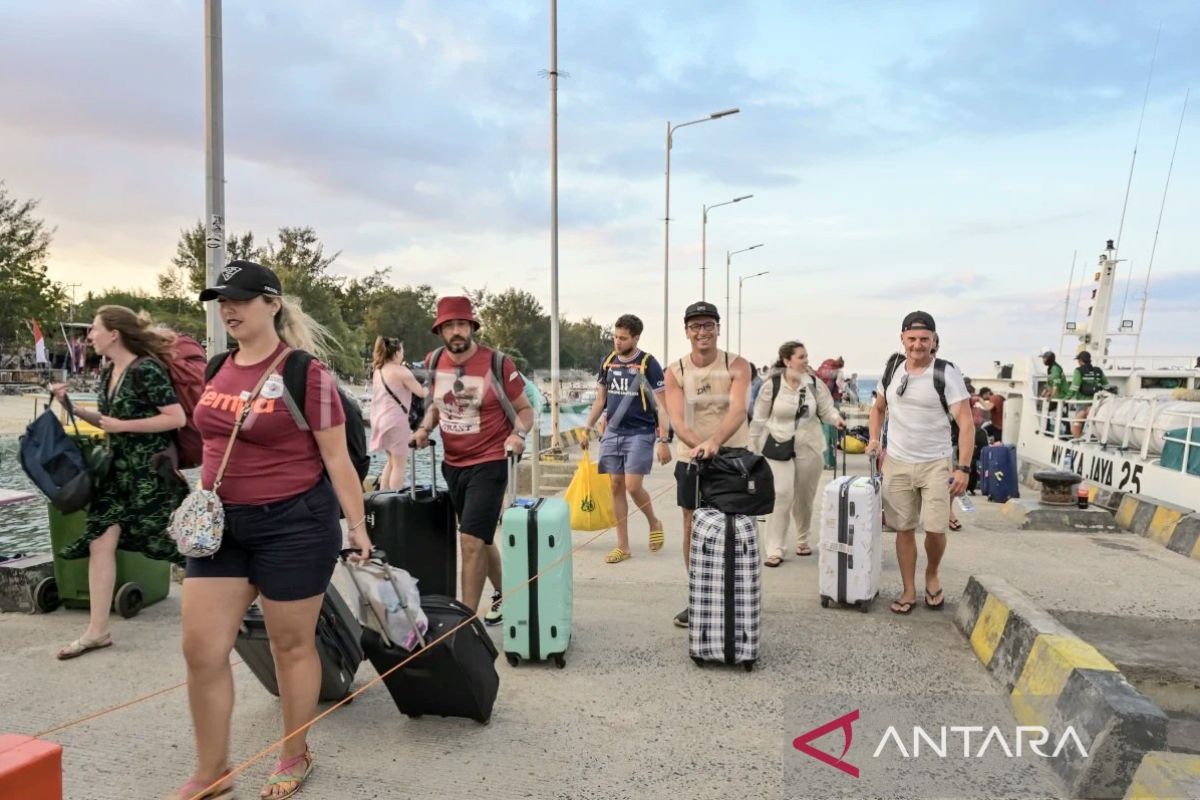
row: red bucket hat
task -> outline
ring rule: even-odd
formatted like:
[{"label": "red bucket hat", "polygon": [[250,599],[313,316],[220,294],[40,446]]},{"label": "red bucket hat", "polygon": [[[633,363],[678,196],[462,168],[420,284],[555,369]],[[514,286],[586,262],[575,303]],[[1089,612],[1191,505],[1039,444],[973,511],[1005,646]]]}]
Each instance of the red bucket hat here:
[{"label": "red bucket hat", "polygon": [[479,330],[480,322],[475,318],[470,300],[464,296],[451,296],[438,299],[437,315],[431,329],[433,333],[437,334],[439,329],[444,323],[454,320],[465,320],[471,323],[474,330]]}]

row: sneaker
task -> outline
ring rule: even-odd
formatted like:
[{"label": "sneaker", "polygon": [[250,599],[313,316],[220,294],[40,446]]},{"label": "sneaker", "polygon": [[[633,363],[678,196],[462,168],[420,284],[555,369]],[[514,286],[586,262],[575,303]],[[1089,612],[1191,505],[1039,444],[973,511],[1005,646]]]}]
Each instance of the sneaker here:
[{"label": "sneaker", "polygon": [[491,607],[484,617],[484,621],[487,626],[495,626],[501,624],[502,620],[502,606],[499,601],[503,598],[499,591],[493,593]]},{"label": "sneaker", "polygon": [[686,608],[675,616],[673,620],[675,626],[683,628],[687,628],[689,624],[689,618],[688,609]]}]

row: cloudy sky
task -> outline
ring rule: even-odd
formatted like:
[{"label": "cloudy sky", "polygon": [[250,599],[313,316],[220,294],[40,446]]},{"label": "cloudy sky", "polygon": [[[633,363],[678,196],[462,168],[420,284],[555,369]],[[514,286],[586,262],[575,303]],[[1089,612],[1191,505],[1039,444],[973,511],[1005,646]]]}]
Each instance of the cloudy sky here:
[{"label": "cloudy sky", "polygon": [[[647,322],[643,345],[662,353],[664,127],[737,105],[741,114],[677,131],[672,158],[670,354],[683,352],[681,310],[700,295],[701,207],[752,192],[753,199],[710,212],[708,298],[723,306],[725,252],[763,243],[765,247],[733,257],[735,317],[738,274],[770,271],[745,285],[744,352],[762,362],[784,337],[804,340],[815,359],[843,353],[851,369],[874,374],[895,344],[900,316],[918,306],[936,315],[947,355],[972,371],[1057,342],[1073,252],[1089,276],[1105,239],[1116,237],[1156,34],[1162,30],[1124,229],[1117,307],[1136,317],[1185,90],[1200,87],[1200,5],[1193,2],[709,2],[609,0],[560,4],[560,210],[561,309],[567,316],[610,320],[632,310]],[[528,287],[549,307],[549,167],[548,3],[480,0],[315,2],[260,0],[224,3],[227,213],[229,229],[266,236],[282,225],[313,225],[347,276],[389,266],[397,284],[425,282],[448,294],[466,286]],[[0,4],[0,175],[13,195],[41,199],[40,211],[55,229],[51,276],[92,290],[115,285],[152,288],[182,229],[204,211],[203,1],[55,2]],[[1144,351],[1200,353],[1200,257],[1194,236],[1200,196],[1200,97],[1191,98],[1154,260]]]}]

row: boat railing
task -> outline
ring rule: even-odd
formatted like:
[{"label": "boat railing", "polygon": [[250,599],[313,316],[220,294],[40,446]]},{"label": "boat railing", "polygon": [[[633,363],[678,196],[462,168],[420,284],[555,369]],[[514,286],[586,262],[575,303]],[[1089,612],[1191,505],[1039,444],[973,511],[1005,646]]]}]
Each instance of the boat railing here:
[{"label": "boat railing", "polygon": [[[1119,442],[1114,442],[1112,435],[1113,417],[1109,416],[1102,420],[1093,419],[1090,408],[1104,398],[1082,399],[1034,398],[1034,414],[1038,423],[1034,434],[1063,442],[1093,442],[1126,453],[1135,450],[1143,461],[1151,461],[1161,458],[1150,452],[1154,429],[1160,413],[1160,402],[1170,398],[1147,397],[1139,398],[1151,406],[1143,422],[1133,419],[1119,421],[1124,426]],[[1185,419],[1182,438],[1163,432],[1163,443],[1174,442],[1182,444],[1184,450],[1181,470],[1186,472],[1190,452],[1200,447],[1200,413],[1182,413],[1173,409],[1172,414]],[[1141,432],[1140,446],[1131,445],[1133,434]],[[1080,433],[1077,437],[1071,429],[1074,424],[1080,427]],[[1081,412],[1088,409],[1086,416]]]},{"label": "boat railing", "polygon": [[1187,369],[1195,367],[1195,363],[1190,356],[1174,355],[1142,355],[1108,355],[1104,357],[1102,363],[1105,368],[1127,370],[1138,368],[1146,370],[1177,369]]},{"label": "boat railing", "polygon": [[[1065,442],[1093,438],[1090,418],[1090,407],[1097,402],[1093,399],[1078,399],[1044,398],[1033,398],[1035,417],[1038,423],[1035,431],[1036,435]],[[1072,422],[1082,426],[1081,437],[1073,435],[1071,429]],[[1089,410],[1087,417],[1080,414],[1083,409]]]}]

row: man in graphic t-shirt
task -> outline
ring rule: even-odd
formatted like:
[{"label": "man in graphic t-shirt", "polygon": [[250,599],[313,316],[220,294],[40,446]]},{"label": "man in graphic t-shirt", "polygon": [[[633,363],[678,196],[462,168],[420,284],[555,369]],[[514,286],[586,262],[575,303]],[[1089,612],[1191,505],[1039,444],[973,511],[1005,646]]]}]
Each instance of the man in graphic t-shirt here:
[{"label": "man in graphic t-shirt", "polygon": [[664,527],[654,511],[650,496],[643,486],[644,477],[650,473],[656,451],[660,463],[667,464],[671,457],[667,439],[668,421],[664,404],[665,380],[662,367],[653,356],[639,349],[638,344],[643,328],[643,322],[631,313],[618,318],[614,327],[614,351],[602,362],[597,378],[597,396],[590,410],[585,428],[590,430],[603,413],[607,423],[600,445],[599,472],[610,475],[617,532],[617,545],[606,557],[606,563],[616,564],[631,557],[628,533],[629,495],[646,517],[650,527],[649,548],[652,553],[661,550],[664,543]]},{"label": "man in graphic t-shirt", "polygon": [[[904,317],[900,338],[903,351],[890,359],[870,414],[870,438],[866,453],[878,455],[882,430],[886,416],[888,434],[887,465],[883,479],[882,498],[885,517],[897,532],[896,551],[903,584],[902,594],[890,607],[897,614],[909,614],[916,605],[915,571],[918,556],[914,533],[919,522],[923,527],[927,561],[923,601],[929,609],[941,609],[945,601],[938,570],[946,545],[952,498],[964,494],[968,486],[975,431],[968,391],[960,371],[951,363],[935,359],[937,337],[934,318],[924,311],[915,311]],[[950,460],[955,448],[951,440],[951,415],[958,423],[957,461],[951,472]]]},{"label": "man in graphic t-shirt", "polygon": [[441,297],[432,330],[445,344],[425,358],[434,377],[425,418],[413,435],[414,447],[426,447],[432,427],[439,426],[444,450],[442,468],[458,520],[462,558],[462,602],[477,611],[486,578],[490,578],[495,592],[485,621],[491,625],[500,624],[501,577],[500,554],[493,541],[502,510],[507,481],[507,452],[518,456],[524,451],[524,440],[533,423],[533,411],[525,394],[525,382],[510,358],[503,356],[499,372],[493,370],[493,349],[474,342],[473,335],[480,328],[468,297]]}]

